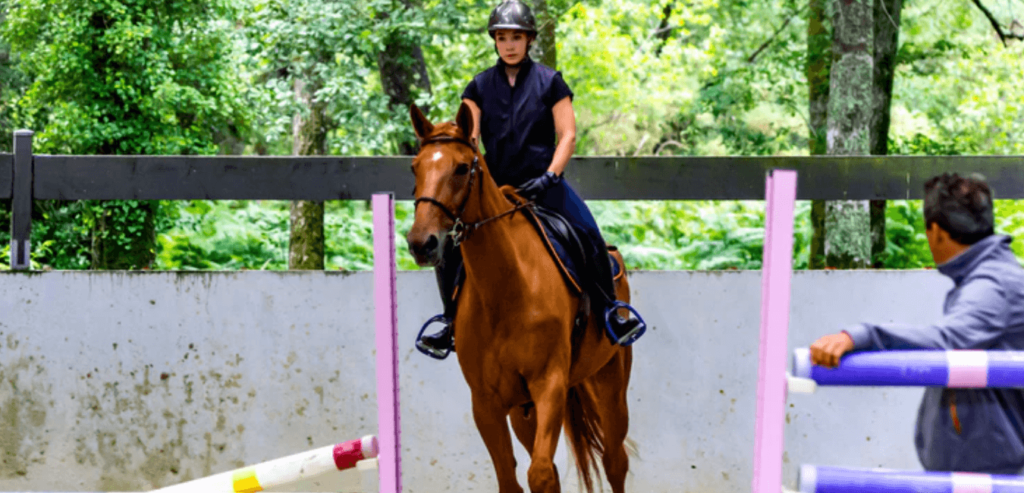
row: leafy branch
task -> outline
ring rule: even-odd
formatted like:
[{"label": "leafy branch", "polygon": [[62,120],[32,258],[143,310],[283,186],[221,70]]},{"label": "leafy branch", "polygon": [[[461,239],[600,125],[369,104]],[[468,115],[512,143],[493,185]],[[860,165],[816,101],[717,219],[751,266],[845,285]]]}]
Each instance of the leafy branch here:
[{"label": "leafy branch", "polygon": [[795,12],[788,18],[785,21],[773,34],[770,38],[765,41],[758,49],[747,58],[747,62],[751,64],[755,62],[757,57],[781,34],[794,18],[802,14],[807,7],[807,3],[805,5]]},{"label": "leafy branch", "polygon": [[1008,32],[1004,31],[990,10],[983,5],[980,0],[972,0],[975,5],[984,13],[995,30],[1004,46],[1005,48],[1007,45],[1007,38],[1015,39],[1024,41],[1024,34],[1018,34],[1012,31]]}]

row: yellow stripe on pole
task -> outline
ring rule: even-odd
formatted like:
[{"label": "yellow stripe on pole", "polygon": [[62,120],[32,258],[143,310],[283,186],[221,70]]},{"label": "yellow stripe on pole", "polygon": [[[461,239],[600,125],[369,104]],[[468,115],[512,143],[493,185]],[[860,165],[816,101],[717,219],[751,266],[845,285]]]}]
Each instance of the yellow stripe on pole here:
[{"label": "yellow stripe on pole", "polygon": [[256,476],[256,472],[254,467],[249,467],[235,471],[232,476],[233,489],[235,493],[255,493],[263,490]]}]

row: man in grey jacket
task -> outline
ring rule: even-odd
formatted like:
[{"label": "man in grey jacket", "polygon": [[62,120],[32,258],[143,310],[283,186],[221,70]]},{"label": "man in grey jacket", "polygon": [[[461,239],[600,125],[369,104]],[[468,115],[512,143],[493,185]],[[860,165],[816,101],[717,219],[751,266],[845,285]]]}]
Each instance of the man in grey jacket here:
[{"label": "man in grey jacket", "polygon": [[[844,353],[857,350],[932,349],[1024,350],[1024,272],[1010,248],[1011,237],[994,234],[992,196],[988,185],[982,180],[945,174],[928,181],[925,186],[924,214],[929,245],[938,270],[953,280],[955,287],[946,295],[942,320],[931,324],[857,324],[839,333],[822,337],[810,347],[812,363],[835,368]],[[919,409],[915,441],[919,459],[927,471],[958,471],[997,474],[1020,474],[1024,468],[1024,389],[955,389],[927,388]]]}]

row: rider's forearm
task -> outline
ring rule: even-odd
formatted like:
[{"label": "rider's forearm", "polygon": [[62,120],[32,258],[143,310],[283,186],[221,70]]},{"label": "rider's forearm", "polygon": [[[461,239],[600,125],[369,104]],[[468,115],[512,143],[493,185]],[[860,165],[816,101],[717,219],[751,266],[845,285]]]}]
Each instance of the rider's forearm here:
[{"label": "rider's forearm", "polygon": [[575,137],[575,133],[567,133],[559,138],[559,142],[556,148],[554,156],[548,170],[560,176],[563,175],[565,169],[570,159],[574,153],[576,144]]}]

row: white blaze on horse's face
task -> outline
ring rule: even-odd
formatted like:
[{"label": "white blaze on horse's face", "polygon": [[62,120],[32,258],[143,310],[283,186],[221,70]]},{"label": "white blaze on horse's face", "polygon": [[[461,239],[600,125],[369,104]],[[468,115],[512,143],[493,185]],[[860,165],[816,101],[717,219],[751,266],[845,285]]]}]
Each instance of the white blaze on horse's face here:
[{"label": "white blaze on horse's face", "polygon": [[410,251],[419,266],[436,265],[440,262],[444,244],[448,239],[448,233],[454,226],[454,222],[435,201],[439,202],[453,214],[458,214],[458,210],[467,197],[469,163],[473,160],[473,152],[459,144],[446,143],[430,145],[431,149],[426,149],[413,160],[413,171],[416,176],[416,199],[432,199],[419,202],[415,210],[414,221],[406,238]]}]

